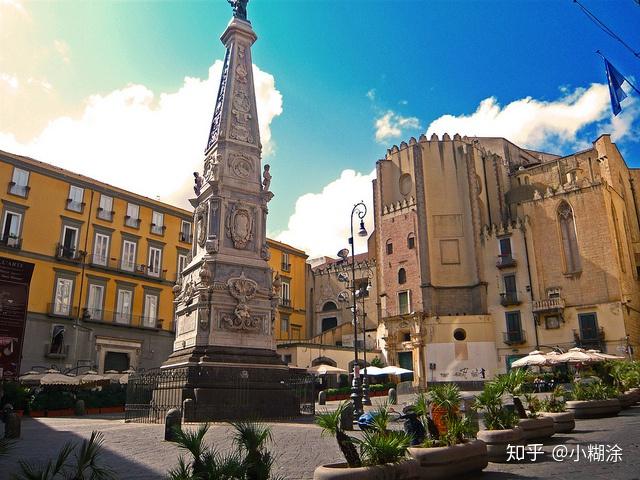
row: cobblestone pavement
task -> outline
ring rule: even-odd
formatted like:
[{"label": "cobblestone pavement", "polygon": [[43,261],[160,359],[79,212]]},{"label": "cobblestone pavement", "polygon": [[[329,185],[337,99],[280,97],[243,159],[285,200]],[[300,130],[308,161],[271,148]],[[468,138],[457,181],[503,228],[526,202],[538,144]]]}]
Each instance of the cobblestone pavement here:
[{"label": "cobblestone pavement", "polygon": [[[490,464],[483,474],[476,477],[483,479],[532,479],[536,478],[589,479],[625,480],[640,479],[640,407],[634,407],[613,418],[577,421],[576,430],[570,434],[559,434],[548,440],[543,448],[544,453],[534,464],[528,461],[520,464]],[[122,479],[161,479],[176,463],[181,451],[174,445],[163,441],[163,425],[155,425],[124,423],[122,419],[114,416],[109,418],[99,417],[25,419],[23,423],[22,438],[14,447],[10,456],[0,460],[0,479],[5,480],[17,467],[17,457],[39,462],[53,456],[65,442],[89,437],[92,430],[104,431],[106,451],[105,459]],[[276,455],[277,472],[288,479],[312,479],[315,466],[341,460],[341,456],[333,438],[321,437],[319,428],[308,421],[304,423],[271,423],[274,442],[272,450]],[[550,455],[554,446],[564,444],[571,450],[578,444],[586,450],[589,444],[617,445],[622,448],[620,462],[595,462],[582,458],[576,462],[574,457],[561,462],[554,461]],[[224,424],[212,424],[206,440],[224,450],[231,445],[230,427]]]}]

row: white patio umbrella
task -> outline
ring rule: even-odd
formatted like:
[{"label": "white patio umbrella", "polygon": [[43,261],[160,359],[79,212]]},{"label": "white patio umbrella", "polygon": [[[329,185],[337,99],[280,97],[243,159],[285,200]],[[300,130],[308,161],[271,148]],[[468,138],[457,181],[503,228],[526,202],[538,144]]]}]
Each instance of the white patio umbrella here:
[{"label": "white patio umbrella", "polygon": [[575,347],[570,349],[565,353],[556,356],[556,363],[586,363],[591,362],[595,359],[590,355],[582,348]]},{"label": "white patio umbrella", "polygon": [[[373,366],[367,366],[366,368],[366,372],[367,376],[372,376],[385,375],[386,373],[382,371],[383,369]],[[361,373],[364,374],[365,370],[364,366],[363,368],[359,369]]]},{"label": "white patio umbrella", "polygon": [[345,370],[340,368],[322,364],[308,368],[307,367],[307,372],[319,375],[330,374],[349,373]]},{"label": "white patio umbrella", "polygon": [[397,375],[401,375],[407,373],[414,373],[412,372],[414,371],[395,366],[388,366],[383,368],[382,367],[381,371],[386,374]]},{"label": "white patio umbrella", "polygon": [[57,370],[51,369],[46,372],[46,374],[41,378],[40,383],[43,385],[54,385],[58,384],[63,385],[79,385],[80,382],[78,378],[62,374]]},{"label": "white patio umbrella", "polygon": [[43,376],[44,376],[44,372],[37,372],[32,370],[27,372],[23,375],[19,377],[19,381],[22,383],[29,384],[40,384],[40,382]]},{"label": "white patio umbrella", "polygon": [[95,383],[101,381],[110,380],[106,376],[100,375],[95,371],[90,370],[77,377],[81,384],[86,384]]},{"label": "white patio umbrella", "polygon": [[527,355],[513,362],[511,366],[514,367],[539,366],[549,365],[552,362],[542,351],[534,350]]},{"label": "white patio umbrella", "polygon": [[124,385],[128,384],[128,382],[130,374],[136,373],[134,372],[136,371],[130,368],[126,370],[125,371],[121,376],[119,380],[119,383]]},{"label": "white patio umbrella", "polygon": [[625,359],[625,357],[609,354],[604,353],[594,349],[590,349],[585,352],[590,355],[594,358],[594,361],[615,360],[621,360]]}]

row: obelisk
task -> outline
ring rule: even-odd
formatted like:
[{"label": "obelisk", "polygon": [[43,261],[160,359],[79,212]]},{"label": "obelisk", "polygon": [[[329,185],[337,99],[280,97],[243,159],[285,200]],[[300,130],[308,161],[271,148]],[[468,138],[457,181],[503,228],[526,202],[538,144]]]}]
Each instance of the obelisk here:
[{"label": "obelisk", "polygon": [[173,352],[162,368],[188,368],[189,381],[183,392],[183,397],[193,399],[194,412],[184,412],[186,417],[197,420],[229,418],[228,408],[238,396],[237,388],[256,388],[250,392],[252,415],[271,417],[269,408],[281,408],[282,397],[276,394],[288,374],[288,368],[276,353],[272,330],[277,292],[272,291],[272,274],[268,265],[269,253],[266,238],[267,204],[274,195],[269,191],[270,177],[268,165],[261,169],[261,148],[252,67],[251,47],[257,38],[246,16],[246,1],[230,0],[234,14],[220,40],[227,47],[209,135],[205,150],[202,176],[195,172],[195,198],[189,200],[194,208],[194,235],[191,260],[174,288],[176,313],[176,334]]}]

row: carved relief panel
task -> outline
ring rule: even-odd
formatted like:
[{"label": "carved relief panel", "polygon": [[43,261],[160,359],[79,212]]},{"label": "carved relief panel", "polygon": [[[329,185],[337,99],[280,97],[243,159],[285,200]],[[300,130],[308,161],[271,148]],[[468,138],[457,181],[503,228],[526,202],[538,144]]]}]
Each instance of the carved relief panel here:
[{"label": "carved relief panel", "polygon": [[239,249],[246,249],[253,238],[255,225],[255,210],[242,202],[238,202],[231,205],[227,214],[226,223],[226,231],[227,235],[232,241],[234,248]]}]

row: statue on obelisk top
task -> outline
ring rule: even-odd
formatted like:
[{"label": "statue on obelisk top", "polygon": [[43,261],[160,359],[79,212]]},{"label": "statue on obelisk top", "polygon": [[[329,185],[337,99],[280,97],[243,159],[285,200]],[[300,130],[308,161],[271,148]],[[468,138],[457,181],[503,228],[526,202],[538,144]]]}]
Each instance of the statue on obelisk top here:
[{"label": "statue on obelisk top", "polygon": [[231,5],[233,9],[233,15],[235,18],[239,18],[243,20],[247,20],[247,5],[249,0],[227,0]]}]

